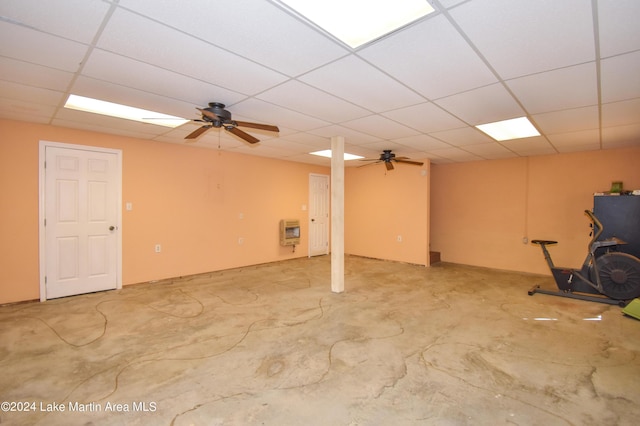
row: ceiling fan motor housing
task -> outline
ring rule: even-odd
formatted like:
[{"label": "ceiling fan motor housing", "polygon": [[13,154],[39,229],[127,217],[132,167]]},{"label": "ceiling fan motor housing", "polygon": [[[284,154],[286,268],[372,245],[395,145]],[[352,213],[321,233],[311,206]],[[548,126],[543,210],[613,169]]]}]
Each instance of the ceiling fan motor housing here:
[{"label": "ceiling fan motor housing", "polygon": [[383,150],[383,152],[380,157],[381,162],[382,161],[389,162],[395,158],[395,154],[390,151],[392,150]]},{"label": "ceiling fan motor housing", "polygon": [[224,124],[231,122],[231,113],[225,109],[225,104],[214,102],[210,102],[208,108],[204,109],[216,115],[220,120],[215,120],[205,115],[202,116],[204,120],[212,123],[214,127],[220,127]]}]

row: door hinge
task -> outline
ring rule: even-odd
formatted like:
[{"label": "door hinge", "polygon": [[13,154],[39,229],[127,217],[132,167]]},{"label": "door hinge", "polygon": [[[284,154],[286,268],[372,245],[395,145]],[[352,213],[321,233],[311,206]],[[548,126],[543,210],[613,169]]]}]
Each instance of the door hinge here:
[{"label": "door hinge", "polygon": [[47,284],[47,276],[45,276],[44,279],[44,283]]},{"label": "door hinge", "polygon": [[44,225],[46,228],[47,222],[46,217],[44,220]]}]

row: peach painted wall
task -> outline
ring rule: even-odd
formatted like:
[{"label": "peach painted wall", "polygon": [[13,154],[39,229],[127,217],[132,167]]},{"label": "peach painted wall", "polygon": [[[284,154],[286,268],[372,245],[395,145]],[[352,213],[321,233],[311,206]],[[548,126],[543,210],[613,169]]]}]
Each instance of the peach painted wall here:
[{"label": "peach painted wall", "polygon": [[[429,265],[428,247],[429,239],[429,160],[416,160],[424,161],[425,165],[421,167],[398,164],[393,171],[387,171],[383,164],[370,165],[366,167],[348,167],[345,171],[345,252],[356,255],[424,265]],[[402,241],[398,242],[398,235],[402,236]]]},{"label": "peach painted wall", "polygon": [[[302,206],[308,204],[308,181],[310,173],[330,175],[329,168],[212,150],[21,122],[0,120],[0,263],[2,270],[0,277],[0,303],[39,299],[38,222],[38,149],[40,140],[123,150],[123,206],[128,202],[133,203],[133,211],[122,211],[123,285],[306,256],[308,252],[307,227],[308,217]],[[279,246],[278,224],[281,218],[299,218],[301,222],[302,242],[293,254],[292,248]],[[162,253],[153,252],[156,243],[162,244]],[[241,246],[238,242],[239,238],[245,239]]]},{"label": "peach painted wall", "polygon": [[583,210],[593,209],[593,192],[609,190],[612,181],[623,181],[625,189],[640,189],[640,148],[619,149],[442,165],[432,165],[431,202],[431,249],[441,252],[442,261],[526,272],[550,274],[538,245],[523,244],[522,239],[552,239],[560,243],[549,249],[556,266],[579,267],[584,259],[589,238],[589,221]]}]

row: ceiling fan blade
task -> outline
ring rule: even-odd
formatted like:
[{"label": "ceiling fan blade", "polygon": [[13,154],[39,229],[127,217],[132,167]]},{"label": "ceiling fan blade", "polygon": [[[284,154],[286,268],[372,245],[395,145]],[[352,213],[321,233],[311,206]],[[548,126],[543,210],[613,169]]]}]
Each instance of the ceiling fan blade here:
[{"label": "ceiling fan blade", "polygon": [[395,160],[395,161],[407,164],[418,165],[416,166],[421,166],[425,163],[421,162],[413,161],[401,158],[396,157]]},{"label": "ceiling fan blade", "polygon": [[231,133],[239,137],[252,144],[259,142],[259,139],[258,139],[247,133],[235,127],[230,126],[226,126],[225,129]]},{"label": "ceiling fan blade", "polygon": [[200,111],[203,115],[211,119],[216,121],[219,120],[218,116],[215,114],[207,110],[199,108],[196,107],[196,109]]},{"label": "ceiling fan blade", "polygon": [[242,121],[235,121],[234,119],[234,123],[236,126],[252,128],[275,132],[279,132],[279,128],[277,126],[264,124],[255,123]]},{"label": "ceiling fan blade", "polygon": [[184,138],[187,139],[195,139],[210,128],[213,126],[202,126],[191,133]]},{"label": "ceiling fan blade", "polygon": [[393,170],[394,168],[393,164],[391,163],[393,162],[387,161],[389,162],[385,162],[386,169],[389,170]]}]

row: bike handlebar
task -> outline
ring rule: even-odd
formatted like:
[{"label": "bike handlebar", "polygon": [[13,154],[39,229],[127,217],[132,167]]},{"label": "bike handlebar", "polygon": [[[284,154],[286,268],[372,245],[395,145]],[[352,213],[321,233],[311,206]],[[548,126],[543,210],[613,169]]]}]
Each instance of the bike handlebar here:
[{"label": "bike handlebar", "polygon": [[597,233],[594,229],[594,234],[592,239],[591,242],[593,242],[597,240],[603,231],[603,226],[596,216],[589,210],[585,210],[585,214],[587,214],[594,225],[598,228]]}]

